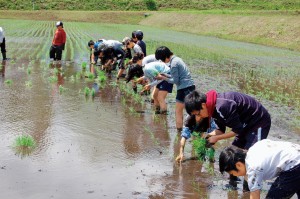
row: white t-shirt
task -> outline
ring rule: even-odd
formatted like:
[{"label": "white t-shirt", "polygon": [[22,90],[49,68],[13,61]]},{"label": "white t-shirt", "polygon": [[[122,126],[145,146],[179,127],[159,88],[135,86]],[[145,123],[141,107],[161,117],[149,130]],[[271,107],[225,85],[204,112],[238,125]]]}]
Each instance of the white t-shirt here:
[{"label": "white t-shirt", "polygon": [[256,190],[260,190],[262,187],[262,182],[265,180],[269,180],[274,178],[278,176],[281,171],[286,171],[300,164],[300,145],[289,142],[279,141],[274,141],[265,139],[256,143],[250,148],[248,152],[245,160],[248,179],[248,185],[251,192]]},{"label": "white t-shirt", "polygon": [[4,35],[4,31],[2,27],[0,27],[0,43],[2,43],[5,36]]},{"label": "white t-shirt", "polygon": [[149,63],[153,62],[158,61],[155,57],[155,55],[153,54],[151,55],[149,55],[143,58],[142,62],[142,66],[144,66]]}]

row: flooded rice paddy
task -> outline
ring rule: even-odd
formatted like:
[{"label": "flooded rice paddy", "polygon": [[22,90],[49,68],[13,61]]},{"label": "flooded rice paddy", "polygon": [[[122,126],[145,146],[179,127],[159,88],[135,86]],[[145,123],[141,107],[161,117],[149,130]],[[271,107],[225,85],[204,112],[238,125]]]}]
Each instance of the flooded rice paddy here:
[{"label": "flooded rice paddy", "polygon": [[[179,165],[174,162],[174,158],[178,152],[178,136],[176,132],[174,107],[175,103],[175,92],[168,97],[169,115],[155,115],[148,95],[138,98],[128,92],[130,85],[125,85],[123,81],[117,83],[114,74],[103,82],[85,77],[90,68],[82,69],[82,63],[87,61],[89,54],[86,46],[89,39],[108,38],[121,40],[125,35],[130,35],[132,30],[143,29],[150,54],[159,45],[167,45],[178,55],[188,62],[198,89],[205,91],[216,88],[219,92],[231,90],[242,91],[255,96],[268,108],[272,116],[272,127],[269,138],[288,140],[299,144],[299,75],[300,53],[250,44],[225,40],[145,27],[79,23],[65,23],[65,29],[68,35],[67,44],[62,64],[50,63],[48,53],[54,29],[52,22],[12,20],[10,24],[5,20],[0,20],[5,25],[9,61],[2,62],[0,70],[0,152],[0,198],[25,199],[58,198],[71,198],[75,199],[90,198],[242,198],[249,197],[248,193],[242,193],[241,183],[236,191],[226,189],[227,176],[222,176],[218,171],[218,163],[201,162],[196,159],[189,142],[185,150],[186,161]],[[23,134],[31,135],[36,141],[36,148],[30,153],[21,153],[12,147],[16,137]],[[271,91],[287,96],[293,100],[281,98],[277,101],[272,98]],[[222,147],[231,143],[227,141],[218,143],[216,157]],[[274,85],[270,80],[278,77],[275,71],[284,77],[279,84],[276,78]],[[95,96],[85,94],[85,87],[95,90]],[[263,195],[271,184],[266,183]],[[288,79],[289,85],[283,80]]]}]

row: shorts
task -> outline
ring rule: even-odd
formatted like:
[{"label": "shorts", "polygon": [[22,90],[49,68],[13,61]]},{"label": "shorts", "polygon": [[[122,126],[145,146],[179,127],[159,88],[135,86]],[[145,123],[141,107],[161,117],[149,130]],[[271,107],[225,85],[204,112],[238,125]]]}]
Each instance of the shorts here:
[{"label": "shorts", "polygon": [[156,88],[161,91],[167,91],[168,93],[172,93],[173,85],[174,84],[169,83],[166,81],[162,81],[162,82],[156,85]]},{"label": "shorts", "polygon": [[178,90],[177,89],[176,102],[183,103],[184,103],[184,98],[193,91],[195,90],[195,85],[192,85],[192,86]]}]

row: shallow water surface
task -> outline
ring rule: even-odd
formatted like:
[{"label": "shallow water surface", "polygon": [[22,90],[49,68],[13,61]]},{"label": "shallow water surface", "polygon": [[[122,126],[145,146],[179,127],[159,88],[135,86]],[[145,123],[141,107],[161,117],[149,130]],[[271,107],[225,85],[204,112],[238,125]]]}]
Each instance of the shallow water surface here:
[{"label": "shallow water surface", "polygon": [[[63,57],[63,64],[50,64],[48,58],[48,51],[52,37],[53,28],[51,22],[37,22],[16,20],[7,29],[8,55],[14,59],[1,63],[0,74],[0,180],[0,198],[22,199],[67,198],[78,199],[87,198],[171,198],[196,198],[248,198],[249,194],[241,192],[241,183],[238,184],[238,191],[230,191],[226,189],[227,179],[218,172],[218,163],[199,162],[195,157],[189,140],[185,150],[186,161],[179,165],[174,162],[174,158],[178,153],[178,137],[175,126],[175,92],[168,97],[169,115],[155,115],[149,100],[149,96],[144,96],[141,102],[137,102],[130,95],[126,95],[121,89],[123,82],[116,83],[115,74],[104,83],[97,83],[84,77],[80,63],[87,60],[89,52],[86,48],[86,43],[92,36],[112,38],[120,37],[129,26],[103,26],[103,32],[95,33],[100,30],[94,24],[84,23],[71,23],[66,26],[69,39]],[[163,43],[161,34],[169,35],[163,42],[173,42],[179,37],[178,43],[199,46],[208,52],[218,49],[216,53],[224,54],[227,48],[234,49],[238,46],[244,49],[239,54],[233,53],[227,58],[254,65],[272,65],[287,54],[286,66],[292,66],[299,58],[299,53],[242,43],[210,38],[164,30],[156,30],[145,26],[145,32],[157,43]],[[216,78],[214,72],[222,73],[222,67],[214,67],[210,72],[202,73],[201,68],[211,67],[207,60],[194,60],[197,64],[189,66],[198,88],[204,91],[215,88],[218,92],[240,89],[223,76]],[[270,110],[272,117],[271,139],[281,139],[299,143],[299,133],[289,130],[282,121],[292,119],[291,113],[298,118],[300,112],[291,111],[268,101],[262,102]],[[31,154],[20,154],[13,147],[16,138],[23,134],[30,134],[38,144]],[[84,96],[85,87],[94,88],[96,92],[95,98]],[[216,145],[216,158],[222,147],[231,143],[224,140]],[[266,184],[263,196],[270,185]],[[225,48],[217,48],[216,44]],[[284,65],[283,61],[277,65]]]}]

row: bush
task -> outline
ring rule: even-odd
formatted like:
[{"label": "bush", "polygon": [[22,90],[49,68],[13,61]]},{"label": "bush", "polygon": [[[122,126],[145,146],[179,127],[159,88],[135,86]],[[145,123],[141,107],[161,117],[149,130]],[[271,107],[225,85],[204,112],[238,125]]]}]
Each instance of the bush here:
[{"label": "bush", "polygon": [[157,10],[157,6],[155,0],[144,0],[145,3],[148,10]]}]

